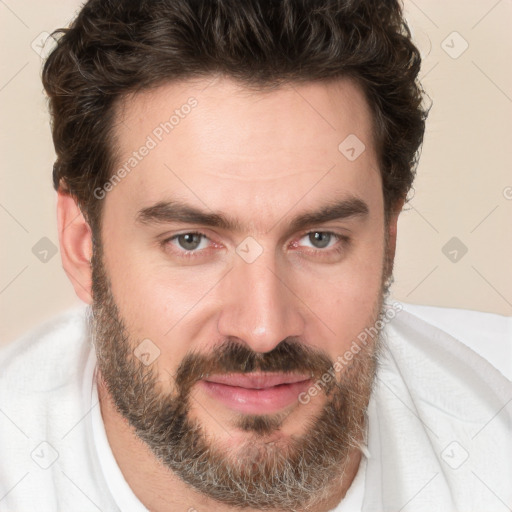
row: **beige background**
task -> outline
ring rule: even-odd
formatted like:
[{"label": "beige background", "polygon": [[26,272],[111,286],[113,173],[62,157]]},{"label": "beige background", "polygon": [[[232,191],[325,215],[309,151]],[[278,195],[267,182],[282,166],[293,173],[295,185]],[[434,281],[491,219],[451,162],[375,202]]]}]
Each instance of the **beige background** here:
[{"label": "beige background", "polygon": [[[510,64],[512,57],[512,0],[405,0],[407,18],[424,58],[422,74],[424,87],[433,101],[413,198],[399,220],[399,238],[392,294],[403,302],[474,309],[508,315],[512,315],[512,73]],[[51,183],[51,170],[54,156],[40,76],[41,59],[37,45],[41,34],[66,25],[81,3],[75,0],[37,2],[22,0],[0,0],[0,35],[2,46],[0,85],[1,130],[0,223],[2,242],[0,273],[0,344],[8,342],[44,320],[79,302],[61,266],[60,255],[48,253],[46,263],[39,259],[50,242],[58,246],[55,216],[55,195]],[[462,243],[468,252],[461,257]],[[459,239],[445,247],[453,237]]]}]

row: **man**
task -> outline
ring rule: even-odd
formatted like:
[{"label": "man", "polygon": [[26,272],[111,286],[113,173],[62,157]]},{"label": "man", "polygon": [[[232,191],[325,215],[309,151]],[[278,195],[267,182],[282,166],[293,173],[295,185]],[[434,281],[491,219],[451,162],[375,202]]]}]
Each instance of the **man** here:
[{"label": "man", "polygon": [[67,315],[56,324],[8,348],[2,356],[0,509],[8,511],[50,510],[253,511],[499,510],[512,506],[510,446],[512,383],[488,362],[454,338],[388,300],[397,235],[397,220],[411,185],[426,118],[417,77],[421,58],[411,41],[398,2],[341,1],[217,2],[90,0],[44,64],[43,80],[50,102],[57,159],[53,175],[58,197],[58,221],[63,265],[77,293],[90,308]]}]

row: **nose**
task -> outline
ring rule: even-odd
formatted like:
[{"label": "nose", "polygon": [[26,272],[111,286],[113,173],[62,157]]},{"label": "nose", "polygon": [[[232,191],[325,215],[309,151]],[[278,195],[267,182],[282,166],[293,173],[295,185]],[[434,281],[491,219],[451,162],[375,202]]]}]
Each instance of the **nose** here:
[{"label": "nose", "polygon": [[236,337],[253,351],[262,353],[269,352],[289,336],[303,336],[305,323],[300,309],[302,302],[293,292],[286,279],[286,272],[276,266],[275,257],[264,253],[256,261],[249,263],[238,257],[232,269],[223,280],[221,289],[222,303],[218,324],[219,333],[224,337]]}]

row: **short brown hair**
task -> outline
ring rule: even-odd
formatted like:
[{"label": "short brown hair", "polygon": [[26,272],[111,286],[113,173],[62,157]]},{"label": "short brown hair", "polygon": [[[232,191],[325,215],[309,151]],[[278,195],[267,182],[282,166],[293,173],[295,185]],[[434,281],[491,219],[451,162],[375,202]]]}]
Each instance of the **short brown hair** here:
[{"label": "short brown hair", "polygon": [[421,61],[419,52],[413,43],[398,0],[177,0],[88,0],[69,28],[56,31],[59,41],[43,67],[43,83],[49,98],[54,143],[57,157],[53,170],[53,182],[56,189],[63,186],[75,197],[93,230],[100,225],[101,203],[92,192],[107,182],[113,172],[115,161],[112,135],[116,103],[126,94],[151,88],[170,81],[222,74],[239,81],[251,88],[271,88],[286,83],[326,80],[345,77],[353,78],[364,92],[373,114],[375,140],[382,181],[386,217],[397,201],[405,198],[413,182],[428,110],[423,107],[423,91],[417,79]]}]

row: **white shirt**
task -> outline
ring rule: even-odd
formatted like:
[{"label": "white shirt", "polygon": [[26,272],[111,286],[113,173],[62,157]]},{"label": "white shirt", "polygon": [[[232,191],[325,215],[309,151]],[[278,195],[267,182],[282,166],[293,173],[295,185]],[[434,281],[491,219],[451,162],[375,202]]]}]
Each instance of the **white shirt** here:
[{"label": "white shirt", "polygon": [[[385,347],[368,410],[368,445],[355,479],[346,496],[333,512],[426,511],[493,512],[512,508],[512,318],[474,311],[403,304],[404,308],[385,328]],[[67,313],[0,351],[0,512],[53,512],[62,511],[143,512],[147,511],[128,486],[112,454],[102,421],[95,380],[96,356],[85,333],[84,307]]]}]

